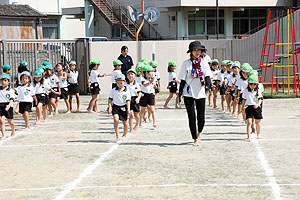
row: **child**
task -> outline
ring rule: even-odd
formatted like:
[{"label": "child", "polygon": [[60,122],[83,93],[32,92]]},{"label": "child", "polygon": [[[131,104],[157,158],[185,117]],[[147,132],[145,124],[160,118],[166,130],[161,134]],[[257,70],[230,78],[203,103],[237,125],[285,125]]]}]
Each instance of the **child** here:
[{"label": "child", "polygon": [[33,96],[35,96],[35,91],[31,84],[30,72],[26,71],[25,71],[21,74],[20,78],[22,82],[22,86],[18,86],[17,91],[18,95],[17,99],[19,103],[19,112],[22,114],[25,121],[25,130],[29,130],[30,129],[29,116],[29,112],[33,112],[32,111]]},{"label": "child", "polygon": [[[129,90],[131,97],[130,107],[130,111],[129,122],[130,132],[136,132],[139,123],[140,117],[139,112],[140,114],[140,108],[139,104],[141,96],[141,90],[140,86],[135,80],[136,75],[136,71],[132,69],[129,69],[127,73],[127,78],[128,80],[126,84],[125,85],[128,90]],[[136,122],[136,124],[134,128],[133,126],[133,118],[135,118]]]},{"label": "child", "polygon": [[6,74],[10,75],[11,70],[11,66],[7,64],[4,64],[2,67],[3,73]]},{"label": "child", "polygon": [[228,79],[230,74],[227,73],[227,68],[226,63],[229,61],[222,61],[221,64],[221,70],[218,74],[217,81],[217,86],[219,86],[220,96],[221,94],[221,100],[222,112],[225,112],[226,93],[227,86],[228,82]]},{"label": "child", "polygon": [[66,106],[67,110],[66,114],[72,113],[71,112],[70,105],[68,99],[68,83],[67,81],[68,77],[66,72],[64,72],[64,68],[62,64],[60,63],[59,62],[56,66],[57,75],[60,82],[60,88],[61,92],[60,96],[56,99],[56,106],[58,109],[59,98],[64,99]]},{"label": "child", "polygon": [[36,108],[36,125],[41,125],[42,123],[42,110],[44,110],[44,121],[47,121],[47,112],[45,104],[46,90],[44,84],[43,72],[40,67],[34,73],[34,79],[32,83],[33,84],[31,84],[35,91],[34,94],[35,92],[34,100]]},{"label": "child", "polygon": [[21,61],[18,67],[17,80],[17,84],[15,85],[20,86],[22,84],[21,81],[20,77],[22,72],[27,71],[29,71],[28,67],[28,63],[27,62],[23,60],[24,61]]},{"label": "child", "polygon": [[6,118],[11,128],[11,137],[14,137],[15,135],[15,125],[13,119],[13,107],[12,107],[14,99],[15,93],[15,91],[11,88],[10,87],[10,81],[11,79],[9,75],[7,74],[1,74],[0,77],[1,86],[0,87],[0,111],[1,121],[0,119],[2,138],[1,136],[0,140],[4,140],[6,139],[5,130],[5,118]]},{"label": "child", "polygon": [[217,104],[217,94],[219,86],[218,88],[217,85],[217,80],[219,72],[220,72],[219,67],[219,61],[216,59],[211,61],[211,65],[212,81],[212,86],[213,84],[212,92],[209,93],[209,106],[211,106],[211,97],[213,94],[213,107],[217,109],[218,109]]},{"label": "child", "polygon": [[153,73],[154,69],[149,65],[147,65],[143,67],[144,77],[141,78],[141,86],[142,96],[140,102],[141,109],[140,120],[139,126],[142,127],[142,121],[143,117],[145,114],[147,106],[149,106],[148,111],[152,115],[153,127],[155,128],[157,127],[156,120],[156,116],[154,104],[155,99],[154,88],[154,82]]},{"label": "child", "polygon": [[[231,74],[229,78],[227,92],[230,96],[230,98],[228,100],[228,110],[231,115],[232,113],[232,116],[236,116],[236,108],[237,102],[236,98],[235,89],[236,84],[239,77],[239,73],[240,65],[238,62],[233,62],[232,66],[231,67],[233,73]],[[231,109],[232,107],[232,111]]]},{"label": "child", "polygon": [[50,117],[53,116],[52,112],[52,108],[53,106],[54,114],[58,114],[58,109],[56,105],[56,101],[59,96],[61,95],[60,82],[58,78],[54,73],[53,75],[53,68],[50,64],[46,66],[46,79],[48,79],[50,88],[49,91],[50,91],[49,95],[50,103],[48,107],[49,109],[50,115],[49,115]]},{"label": "child", "polygon": [[[240,117],[242,113],[242,92],[247,88],[248,84],[248,77],[249,73],[252,69],[252,68],[248,63],[244,63],[242,66],[240,73],[240,78],[237,80],[236,89],[237,87],[236,92],[238,99],[238,117]],[[243,119],[245,120],[246,115],[243,115]]]},{"label": "child", "polygon": [[141,87],[142,70],[144,67],[144,63],[142,62],[138,62],[135,69],[137,74],[137,78],[136,76],[135,80]]},{"label": "child", "polygon": [[90,70],[91,68],[90,77],[90,84],[89,89],[91,93],[92,97],[89,104],[88,109],[87,109],[89,113],[99,113],[98,104],[100,89],[98,78],[106,76],[106,74],[101,75],[97,71],[100,65],[100,61],[96,60],[92,60],[89,64]]},{"label": "child", "polygon": [[174,94],[176,94],[176,103],[175,108],[180,108],[180,106],[178,92],[177,84],[179,83],[179,80],[176,79],[176,75],[175,70],[177,65],[175,61],[170,61],[168,64],[169,82],[167,89],[169,89],[170,95],[169,93],[169,97],[166,100],[165,105],[164,103],[164,108],[168,109],[169,107],[167,106],[169,102],[173,97]]},{"label": "child", "polygon": [[69,100],[70,110],[73,111],[72,108],[72,100],[73,94],[76,96],[77,110],[78,113],[80,110],[80,105],[79,90],[80,92],[78,81],[78,72],[76,67],[76,63],[75,61],[71,61],[69,64],[68,71],[68,86]]},{"label": "child", "polygon": [[[161,84],[160,81],[160,74],[157,69],[158,63],[155,61],[151,61],[150,64],[153,68],[154,70],[153,74],[155,81],[154,85],[155,93],[155,97],[160,91]],[[156,97],[155,99],[155,106],[156,104]]]},{"label": "child", "polygon": [[116,81],[115,79],[118,75],[122,74],[121,67],[123,63],[119,60],[117,59],[113,61],[114,71],[113,69],[112,73],[106,74],[106,76],[112,76],[112,89],[116,87],[117,87]]},{"label": "child", "polygon": [[260,124],[262,117],[263,119],[261,106],[262,100],[262,94],[258,87],[259,82],[258,81],[258,76],[254,75],[250,75],[248,79],[248,84],[247,88],[244,89],[242,93],[242,99],[243,97],[242,105],[243,109],[245,106],[245,111],[242,112],[244,112],[246,116],[247,128],[247,138],[250,143],[250,132],[252,125],[252,119],[254,116],[257,134],[257,139],[261,139],[260,132]]},{"label": "child", "polygon": [[[108,114],[112,113],[114,120],[114,127],[116,135],[116,141],[125,140],[126,138],[127,133],[128,129],[128,124],[127,120],[128,116],[130,113],[130,102],[131,96],[130,98],[130,93],[126,87],[125,86],[125,77],[123,74],[119,74],[115,79],[116,81],[117,87],[113,88],[109,96],[108,105]],[[124,132],[122,138],[119,137],[119,128],[118,126],[119,120],[123,122],[123,126]]]}]

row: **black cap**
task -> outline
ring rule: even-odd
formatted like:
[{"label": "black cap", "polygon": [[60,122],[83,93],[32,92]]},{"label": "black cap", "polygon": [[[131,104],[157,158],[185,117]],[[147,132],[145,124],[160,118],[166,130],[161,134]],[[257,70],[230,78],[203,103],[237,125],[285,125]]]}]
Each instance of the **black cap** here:
[{"label": "black cap", "polygon": [[189,50],[186,52],[188,53],[192,52],[192,50],[197,48],[201,50],[204,50],[205,48],[205,46],[201,45],[200,41],[194,41],[190,43],[189,46]]}]

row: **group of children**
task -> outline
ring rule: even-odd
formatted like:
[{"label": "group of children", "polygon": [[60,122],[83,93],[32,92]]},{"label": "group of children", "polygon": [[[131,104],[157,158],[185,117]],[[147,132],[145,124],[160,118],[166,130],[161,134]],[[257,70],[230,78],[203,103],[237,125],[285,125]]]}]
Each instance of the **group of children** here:
[{"label": "group of children", "polygon": [[57,115],[58,113],[58,107],[59,99],[64,99],[66,105],[67,111],[66,113],[71,113],[72,109],[72,95],[76,95],[77,103],[77,111],[79,111],[80,107],[78,77],[78,72],[76,68],[76,62],[72,61],[65,66],[60,63],[55,66],[56,73],[50,63],[46,61],[35,70],[32,74],[29,70],[28,63],[25,61],[21,61],[17,71],[18,71],[15,90],[11,86],[11,66],[7,64],[2,66],[3,74],[0,75],[0,113],[1,121],[0,119],[2,136],[0,140],[6,139],[5,128],[5,120],[6,118],[11,127],[11,136],[15,136],[15,127],[13,119],[14,112],[13,111],[13,102],[16,101],[17,103],[15,110],[16,114],[22,113],[25,123],[25,130],[30,130],[29,114],[32,110],[32,107],[36,107],[36,125],[41,125],[43,120],[47,122],[48,111],[50,116]]},{"label": "group of children", "polygon": [[[209,61],[212,74],[212,81],[213,89],[209,93],[208,97],[209,105],[216,109],[220,109],[217,105],[217,94],[220,93],[221,98],[221,107],[223,112],[227,112],[234,117],[243,117],[243,119],[247,125],[247,138],[250,142],[250,133],[257,133],[257,138],[261,138],[260,131],[260,122],[262,118],[262,109],[263,95],[264,89],[262,84],[258,80],[258,72],[251,67],[249,63],[241,63],[237,61],[224,60],[220,63],[221,67],[219,69],[219,61],[216,59]],[[256,125],[256,130],[254,126],[254,125]]]}]

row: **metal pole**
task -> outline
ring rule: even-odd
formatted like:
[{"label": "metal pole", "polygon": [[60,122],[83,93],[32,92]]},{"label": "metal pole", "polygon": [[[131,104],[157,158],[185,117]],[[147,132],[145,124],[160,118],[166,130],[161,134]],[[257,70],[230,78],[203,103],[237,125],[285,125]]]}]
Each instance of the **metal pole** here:
[{"label": "metal pole", "polygon": [[[141,30],[144,24],[144,20],[145,20],[143,15],[141,26],[140,24],[140,26],[136,34],[136,41],[138,41],[138,37],[139,33]],[[144,0],[142,0],[142,13],[144,16]]]},{"label": "metal pole", "polygon": [[216,19],[217,21],[216,26],[217,24],[216,31],[217,38],[218,40],[219,32],[219,7],[218,0],[216,0]]}]

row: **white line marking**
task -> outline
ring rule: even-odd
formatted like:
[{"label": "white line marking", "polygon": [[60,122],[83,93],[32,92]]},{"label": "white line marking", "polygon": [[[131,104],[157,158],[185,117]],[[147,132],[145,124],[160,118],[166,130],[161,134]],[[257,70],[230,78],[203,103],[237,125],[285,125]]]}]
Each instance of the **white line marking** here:
[{"label": "white line marking", "polygon": [[0,146],[0,148],[16,148],[21,147],[19,148],[25,147],[23,148],[30,147],[39,147],[56,146],[82,146],[97,145],[114,144],[115,144],[115,142],[105,143],[98,142],[100,143],[94,142],[81,142],[83,143],[77,142],[79,143],[61,144],[36,144],[28,145],[24,144],[16,145],[6,145]]},{"label": "white line marking", "polygon": [[[29,132],[23,131],[21,131],[17,132],[16,130],[15,135],[14,137],[9,137],[2,141],[0,141],[0,146],[6,143],[14,138],[18,137],[19,136],[27,134]],[[6,133],[7,135],[7,130]]]},{"label": "white line marking", "polygon": [[[86,186],[74,187],[73,190],[95,189],[104,189],[125,188],[151,188],[176,187],[270,187],[269,183],[265,184],[163,184],[135,185],[112,185]],[[46,187],[44,188],[12,188],[0,189],[0,192],[5,192],[24,191],[34,191],[55,190],[61,190],[65,188],[61,187]],[[280,186],[288,186],[299,187],[300,185],[300,184],[277,184]]]},{"label": "white line marking", "polygon": [[272,168],[270,167],[266,158],[259,144],[257,139],[253,139],[252,142],[253,143],[254,143],[260,163],[265,172],[265,173],[269,180],[269,185],[271,186],[273,195],[275,200],[280,200],[282,199],[280,193],[280,187],[276,181],[276,178],[274,177],[274,173]]}]

